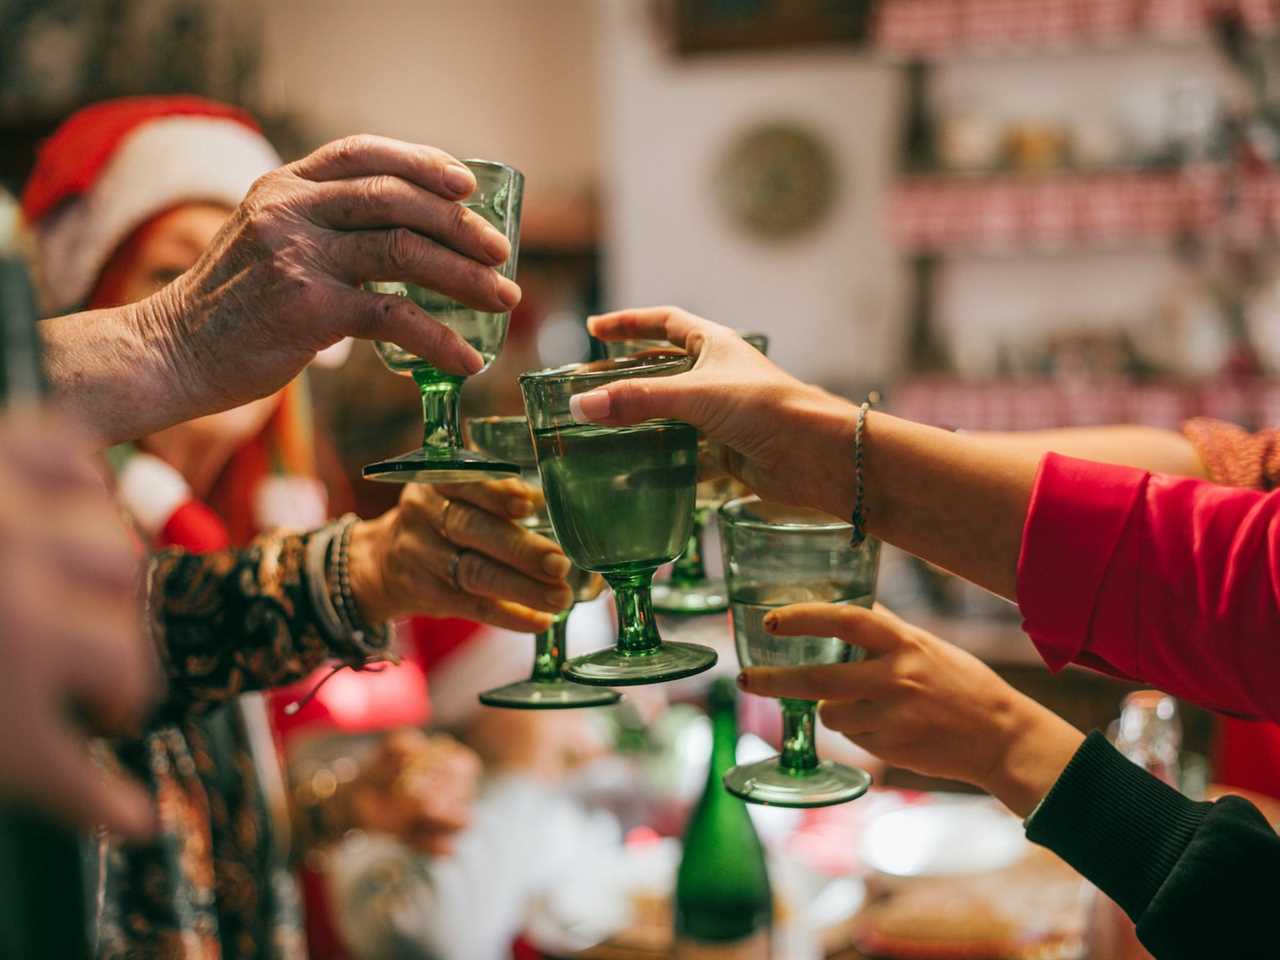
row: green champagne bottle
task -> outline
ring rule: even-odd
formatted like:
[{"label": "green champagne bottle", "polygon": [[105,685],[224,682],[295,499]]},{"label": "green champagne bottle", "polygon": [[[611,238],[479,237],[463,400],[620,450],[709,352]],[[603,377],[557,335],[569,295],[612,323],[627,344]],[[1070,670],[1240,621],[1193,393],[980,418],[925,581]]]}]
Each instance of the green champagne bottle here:
[{"label": "green champagne bottle", "polygon": [[[92,956],[90,927],[94,905],[88,882],[89,848],[87,839],[34,807],[7,800],[0,802],[0,958],[56,958],[60,960],[87,960]],[[17,214],[12,199],[0,190],[0,404],[36,402],[46,391],[32,284],[17,238]]]},{"label": "green champagne bottle", "polygon": [[764,851],[744,803],[724,790],[721,777],[735,764],[737,735],[736,690],[731,679],[717,678],[710,687],[709,706],[713,730],[713,748],[706,786],[686,829],[675,892],[675,957],[679,960],[765,960],[769,957],[772,920],[772,898]]}]

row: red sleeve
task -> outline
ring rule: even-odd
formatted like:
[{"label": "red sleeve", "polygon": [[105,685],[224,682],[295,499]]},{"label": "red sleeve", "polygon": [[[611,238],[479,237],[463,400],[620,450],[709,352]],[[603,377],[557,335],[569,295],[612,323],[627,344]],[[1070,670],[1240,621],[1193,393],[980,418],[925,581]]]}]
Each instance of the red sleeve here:
[{"label": "red sleeve", "polygon": [[1018,571],[1018,596],[1026,630],[1052,670],[1074,662],[1155,685],[1174,694],[1226,712],[1280,720],[1280,492],[1267,494],[1048,454],[1040,466],[1024,528]]}]

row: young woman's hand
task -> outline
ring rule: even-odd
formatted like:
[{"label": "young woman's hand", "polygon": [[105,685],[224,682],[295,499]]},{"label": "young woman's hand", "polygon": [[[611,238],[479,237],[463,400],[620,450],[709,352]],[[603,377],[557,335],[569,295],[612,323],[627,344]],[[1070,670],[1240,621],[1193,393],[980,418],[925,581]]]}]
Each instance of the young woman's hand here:
[{"label": "young woman's hand", "polygon": [[[854,485],[852,443],[857,411],[851,403],[788,375],[730,329],[672,306],[614,312],[589,319],[590,333],[604,340],[635,339],[666,340],[685,349],[696,360],[691,371],[671,377],[619,380],[573,398],[572,411],[578,420],[613,425],[633,424],[651,418],[673,418],[692,424],[713,441],[722,468],[765,498],[818,508],[844,518],[850,514]],[[836,458],[832,451],[849,452]]]},{"label": "young woman's hand", "polygon": [[807,603],[780,608],[765,616],[765,628],[777,636],[834,636],[866,650],[864,661],[825,666],[748,668],[740,677],[741,688],[753,694],[821,701],[819,713],[824,723],[887,762],[925,774],[965,781],[987,790],[1021,816],[1027,816],[1054,783],[1082,741],[1083,735],[1057,716],[1009,686],[977,658],[904,621],[881,606],[871,610],[854,606]]}]

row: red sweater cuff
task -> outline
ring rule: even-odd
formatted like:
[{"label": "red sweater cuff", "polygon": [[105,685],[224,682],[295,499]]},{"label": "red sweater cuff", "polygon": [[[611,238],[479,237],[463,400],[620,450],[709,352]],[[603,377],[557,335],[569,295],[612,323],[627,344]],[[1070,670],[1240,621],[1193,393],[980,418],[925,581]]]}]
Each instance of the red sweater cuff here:
[{"label": "red sweater cuff", "polygon": [[1040,463],[1024,527],[1017,572],[1018,601],[1024,628],[1051,669],[1057,671],[1080,656],[1088,640],[1092,610],[1113,553],[1148,480],[1149,473],[1131,468],[1100,464],[1049,453]]}]

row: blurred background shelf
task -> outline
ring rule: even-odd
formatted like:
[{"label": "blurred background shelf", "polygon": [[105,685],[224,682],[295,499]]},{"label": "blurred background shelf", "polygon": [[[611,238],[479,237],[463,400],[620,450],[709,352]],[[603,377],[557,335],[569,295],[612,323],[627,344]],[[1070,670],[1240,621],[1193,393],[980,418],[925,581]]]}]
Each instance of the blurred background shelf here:
[{"label": "blurred background shelf", "polygon": [[879,52],[899,58],[1000,57],[1033,57],[1156,44],[1177,47],[1200,43],[1205,32],[1215,27],[1215,14],[1228,7],[1238,16],[1239,29],[1247,36],[1264,36],[1276,30],[1277,10],[1268,0],[1234,0],[1227,4],[1196,0],[962,0],[886,0],[880,6],[874,30],[874,43]]}]

